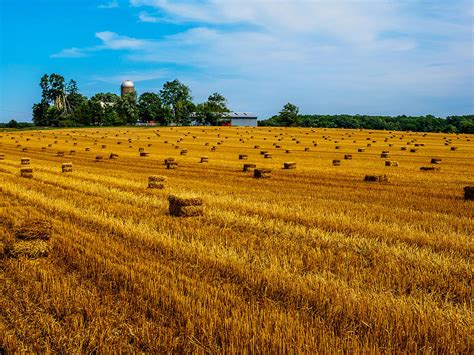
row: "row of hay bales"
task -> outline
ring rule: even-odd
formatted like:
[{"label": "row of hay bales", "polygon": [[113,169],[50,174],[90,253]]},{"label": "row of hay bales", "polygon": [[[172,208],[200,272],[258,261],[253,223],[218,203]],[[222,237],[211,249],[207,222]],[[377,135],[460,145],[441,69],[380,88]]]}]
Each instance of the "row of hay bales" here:
[{"label": "row of hay bales", "polygon": [[[253,170],[253,176],[256,178],[270,178],[272,174],[272,170],[267,168],[257,168],[256,164],[246,163],[243,167],[243,171],[245,172]],[[165,177],[159,176],[150,176],[149,178],[148,187],[162,189],[164,186]],[[384,183],[388,182],[388,177],[385,175],[366,175],[363,181],[370,182],[380,182]],[[21,168],[20,173],[21,177],[28,178],[33,178],[33,169],[28,167],[29,168]],[[168,169],[175,169],[178,165],[174,158],[167,158],[164,162]],[[63,173],[73,172],[72,163],[62,163],[61,168]],[[285,162],[283,165],[283,169],[296,169],[296,162]],[[438,171],[439,167],[428,166],[430,167],[420,167],[420,171]],[[465,188],[465,199],[472,199],[470,187],[469,186]],[[31,161],[29,158],[21,158],[21,165],[30,165]],[[431,158],[431,164],[440,164],[442,159],[435,158]],[[398,166],[398,163],[393,161],[386,161],[385,166]],[[246,160],[249,156],[241,154],[238,159]],[[340,165],[340,160],[333,160],[333,165],[337,166]],[[201,162],[207,162],[207,157],[203,157],[204,159],[201,158]],[[3,155],[2,154],[4,160],[4,153]]]}]

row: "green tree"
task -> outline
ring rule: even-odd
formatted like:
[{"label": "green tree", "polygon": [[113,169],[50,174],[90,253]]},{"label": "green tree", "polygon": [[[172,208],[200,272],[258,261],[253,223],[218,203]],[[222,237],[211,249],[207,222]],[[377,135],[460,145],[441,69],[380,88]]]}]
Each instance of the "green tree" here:
[{"label": "green tree", "polygon": [[163,86],[162,90],[160,90],[160,96],[163,104],[169,107],[171,111],[173,120],[177,124],[185,125],[190,121],[190,117],[185,117],[193,111],[188,111],[194,106],[191,101],[192,99],[190,89],[186,85],[182,84],[179,80],[175,79],[176,80],[166,82]]},{"label": "green tree", "polygon": [[6,125],[7,128],[18,128],[19,126],[17,121],[12,119],[12,120],[9,121]]},{"label": "green tree", "polygon": [[33,113],[33,115],[32,119],[35,125],[38,126],[50,126],[50,122],[49,122],[47,114],[49,106],[51,106],[44,100],[43,99],[40,103],[34,104],[32,109]]},{"label": "green tree", "polygon": [[90,124],[97,125],[119,125],[125,123],[120,118],[117,112],[118,104],[119,106],[120,97],[115,94],[111,93],[98,93],[92,97],[89,101],[89,106],[87,110],[90,118]]},{"label": "green tree", "polygon": [[292,126],[298,126],[299,118],[298,119],[298,114],[299,110],[298,107],[290,103],[287,103],[279,113],[279,121],[281,125],[289,127]]},{"label": "green tree", "polygon": [[142,94],[139,98],[137,108],[138,106],[138,116],[141,121],[148,121],[153,120],[157,121],[161,125],[168,125],[171,119],[171,114],[170,109],[166,106],[164,106],[159,95],[155,93],[146,92]]},{"label": "green tree", "polygon": [[225,116],[230,111],[227,106],[227,102],[226,98],[219,93],[215,92],[209,96],[207,101],[205,105],[205,108],[207,111],[206,123],[213,125],[219,125],[220,122]]},{"label": "green tree", "polygon": [[139,111],[137,105],[137,96],[135,92],[131,92],[133,93],[128,93],[119,99],[117,110],[117,112],[120,118],[120,124],[126,123],[127,124],[136,124],[139,116]]}]

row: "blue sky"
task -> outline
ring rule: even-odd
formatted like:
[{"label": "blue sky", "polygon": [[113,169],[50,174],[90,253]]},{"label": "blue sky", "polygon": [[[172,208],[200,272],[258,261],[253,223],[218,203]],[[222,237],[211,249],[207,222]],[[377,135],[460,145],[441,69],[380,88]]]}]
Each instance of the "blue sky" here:
[{"label": "blue sky", "polygon": [[98,92],[118,92],[121,80],[133,79],[139,94],[146,91],[158,92],[164,82],[177,78],[189,86],[196,102],[204,101],[210,93],[217,91],[227,97],[231,110],[256,112],[261,119],[277,113],[286,102],[296,103],[302,113],[337,114],[434,114],[439,116],[474,113],[473,18],[473,2],[469,0],[366,0],[255,0],[251,1],[213,0],[194,1],[186,0],[0,0],[0,121],[31,119],[31,105],[40,100],[39,78],[45,73],[55,72],[78,81],[80,91],[89,97]]}]

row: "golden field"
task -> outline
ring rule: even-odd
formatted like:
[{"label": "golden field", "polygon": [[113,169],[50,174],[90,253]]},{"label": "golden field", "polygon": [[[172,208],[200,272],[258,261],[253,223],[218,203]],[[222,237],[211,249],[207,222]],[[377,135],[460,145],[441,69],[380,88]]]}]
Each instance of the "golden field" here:
[{"label": "golden field", "polygon": [[[469,353],[474,350],[473,275],[474,202],[463,199],[463,187],[474,184],[474,137],[469,135],[324,129],[220,127],[152,127],[0,132],[0,224],[0,351],[15,352],[242,352],[246,353],[409,352]],[[40,240],[48,255],[35,251],[30,258],[8,251],[13,244],[26,249],[29,241],[14,244],[20,227],[37,219],[52,222],[50,240]],[[168,195],[195,195],[203,199],[204,215],[195,217],[172,217],[168,212]],[[257,179],[241,169],[245,162],[273,170],[270,179]],[[165,189],[147,189],[150,175],[166,176]],[[365,175],[387,175],[388,182],[364,182]],[[179,167],[168,170],[162,161],[174,156]],[[32,178],[19,177],[22,166],[34,169]],[[62,174],[61,164],[71,162],[74,171]],[[282,170],[283,162],[296,162],[296,169]],[[399,166],[385,166],[385,160],[397,161]],[[420,171],[420,167],[440,167],[434,171]],[[30,165],[20,165],[21,158],[30,158]],[[267,159],[260,154],[263,149],[273,155]],[[441,158],[441,164],[430,164],[431,158]],[[210,157],[208,163],[199,163],[202,156]],[[341,166],[332,166],[333,159],[340,159]],[[239,154],[248,154],[248,160],[239,160]],[[381,158],[382,151],[389,151],[389,158]],[[150,156],[139,156],[140,147]],[[344,160],[344,154],[352,154],[352,160]]]}]

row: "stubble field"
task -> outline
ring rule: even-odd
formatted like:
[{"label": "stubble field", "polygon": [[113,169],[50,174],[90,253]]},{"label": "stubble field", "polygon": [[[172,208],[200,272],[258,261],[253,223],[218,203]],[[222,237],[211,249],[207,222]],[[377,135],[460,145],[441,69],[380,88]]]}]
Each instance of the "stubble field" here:
[{"label": "stubble field", "polygon": [[[64,352],[250,352],[279,353],[424,351],[429,352],[470,352],[474,349],[473,276],[474,201],[463,200],[463,187],[474,184],[474,136],[468,135],[323,129],[222,127],[65,129],[46,131],[0,132],[0,190],[0,347],[0,351]],[[33,258],[11,251],[17,241],[20,227],[39,219],[49,221],[53,225],[49,240],[41,241],[49,255]],[[173,217],[168,213],[168,194],[201,196],[205,208],[202,217]],[[271,177],[259,179],[241,169],[246,162],[272,169]],[[147,189],[150,175],[166,176],[165,189]],[[365,182],[365,175],[387,176],[388,182]],[[168,170],[162,161],[173,156],[179,166]],[[20,177],[20,168],[33,168],[33,178]],[[73,172],[61,173],[61,163],[72,163]],[[284,162],[296,162],[296,169],[282,169]],[[21,165],[21,158],[30,158],[30,165]],[[441,159],[441,164],[431,164],[431,158]],[[386,161],[397,162],[398,166],[385,166]],[[261,152],[266,151],[273,156],[266,159]],[[140,157],[139,148],[150,155]],[[340,160],[340,166],[332,166],[335,159]],[[200,163],[204,155],[210,161]],[[424,172],[421,167],[436,168]],[[248,160],[238,160],[243,153]]]}]

